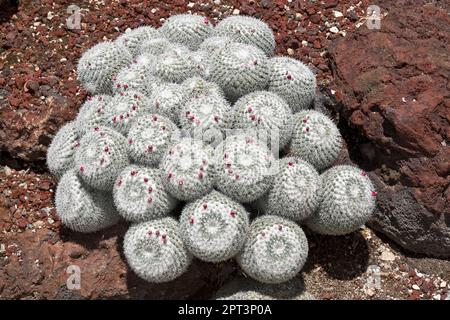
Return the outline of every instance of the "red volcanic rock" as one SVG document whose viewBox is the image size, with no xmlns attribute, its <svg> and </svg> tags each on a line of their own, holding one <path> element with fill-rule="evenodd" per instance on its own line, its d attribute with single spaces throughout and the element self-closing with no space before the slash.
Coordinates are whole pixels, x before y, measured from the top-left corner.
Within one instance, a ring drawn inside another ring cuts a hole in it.
<svg viewBox="0 0 450 320">
<path fill-rule="evenodd" d="M 359 141 L 358 149 L 352 155 L 370 172 L 378 188 L 378 202 L 376 217 L 371 226 L 384 233 L 407 249 L 427 254 L 450 256 L 450 86 L 450 65 L 448 61 L 450 34 L 444 32 L 450 23 L 450 18 L 445 10 L 437 5 L 413 1 L 393 2 L 384 3 L 383 11 L 388 13 L 381 21 L 381 30 L 372 30 L 363 25 L 358 31 L 335 43 L 331 50 L 331 62 L 335 80 L 335 90 L 340 93 L 343 107 L 341 113 L 353 130 L 348 145 Z"/>
</svg>

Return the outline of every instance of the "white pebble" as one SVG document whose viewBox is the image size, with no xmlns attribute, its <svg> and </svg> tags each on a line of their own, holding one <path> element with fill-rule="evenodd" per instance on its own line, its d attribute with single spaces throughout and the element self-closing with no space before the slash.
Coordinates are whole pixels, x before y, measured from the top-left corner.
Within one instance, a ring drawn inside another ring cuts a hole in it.
<svg viewBox="0 0 450 320">
<path fill-rule="evenodd" d="M 417 285 L 415 284 L 411 287 L 415 290 L 420 290 L 420 287 Z"/>
<path fill-rule="evenodd" d="M 240 14 L 240 10 L 238 9 L 234 9 L 233 11 L 233 15 L 239 15 Z"/>
<path fill-rule="evenodd" d="M 334 33 L 338 33 L 339 31 L 340 30 L 336 27 L 334 26 L 330 28 L 330 32 Z"/>
<path fill-rule="evenodd" d="M 343 13 L 339 11 L 333 10 L 333 15 L 335 18 L 342 17 L 343 15 Z"/>
</svg>

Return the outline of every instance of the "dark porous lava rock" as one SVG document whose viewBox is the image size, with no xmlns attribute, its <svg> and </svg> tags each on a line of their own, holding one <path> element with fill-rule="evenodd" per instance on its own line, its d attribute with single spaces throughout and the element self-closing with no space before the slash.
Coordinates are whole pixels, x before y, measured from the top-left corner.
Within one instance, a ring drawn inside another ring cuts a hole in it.
<svg viewBox="0 0 450 320">
<path fill-rule="evenodd" d="M 388 1 L 383 4 L 382 13 L 388 13 L 382 18 L 380 30 L 369 29 L 363 24 L 357 31 L 334 44 L 330 51 L 331 65 L 335 80 L 334 86 L 336 99 L 341 102 L 341 118 L 345 119 L 347 142 L 353 160 L 369 171 L 378 191 L 378 201 L 375 218 L 370 225 L 409 250 L 435 256 L 450 256 L 450 63 L 448 57 L 450 50 L 450 36 L 448 29 L 450 18 L 445 8 L 439 3 L 435 4 L 418 1 Z"/>
</svg>

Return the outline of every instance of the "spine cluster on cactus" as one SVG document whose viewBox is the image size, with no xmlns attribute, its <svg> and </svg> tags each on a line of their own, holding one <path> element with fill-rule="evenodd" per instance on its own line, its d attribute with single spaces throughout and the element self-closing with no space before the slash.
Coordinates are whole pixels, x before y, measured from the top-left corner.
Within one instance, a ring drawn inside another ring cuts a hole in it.
<svg viewBox="0 0 450 320">
<path fill-rule="evenodd" d="M 371 217 L 375 208 L 376 192 L 372 183 L 366 173 L 360 169 L 356 167 L 345 165 L 336 166 L 324 172 L 321 176 L 323 188 L 323 198 L 316 213 L 309 217 L 306 221 L 306 225 L 314 231 L 321 234 L 334 235 L 343 235 L 354 231 L 366 223 Z"/>
<path fill-rule="evenodd" d="M 130 64 L 132 60 L 132 56 L 127 49 L 112 42 L 102 42 L 91 48 L 83 54 L 79 61 L 77 69 L 78 78 L 85 89 L 92 94 L 110 94 L 112 86 L 112 79 L 120 70 Z"/>
<path fill-rule="evenodd" d="M 175 124 L 179 124 L 179 114 L 182 106 L 184 102 L 184 93 L 182 88 L 179 84 L 171 83 L 163 83 L 156 86 L 153 92 L 148 101 L 149 111 L 166 117 L 173 121 Z"/>
<path fill-rule="evenodd" d="M 267 56 L 271 56 L 273 54 L 275 46 L 275 40 L 274 35 L 270 27 L 265 23 L 259 19 L 248 16 L 231 16 L 224 19 L 218 23 L 215 29 L 217 35 L 229 37 L 235 41 L 255 46 L 262 50 Z"/>
<path fill-rule="evenodd" d="M 176 45 L 171 47 L 166 50 L 161 54 L 157 56 L 151 67 L 152 73 L 156 76 L 167 82 L 180 83 L 188 78 L 196 75 L 197 71 L 193 62 L 191 58 L 191 51 L 185 47 L 180 45 Z"/>
<path fill-rule="evenodd" d="M 185 14 L 181 14 L 172 16 L 166 20 L 160 29 L 160 32 L 170 40 L 174 42 L 179 43 L 187 47 L 191 50 L 197 50 L 200 44 L 213 33 L 214 29 L 208 18 L 199 15 Z"/>
<path fill-rule="evenodd" d="M 268 60 L 263 51 L 254 46 L 233 42 L 222 48 L 215 51 L 212 55 L 210 61 L 209 79 L 219 85 L 230 100 L 234 101 L 246 94 L 258 90 L 262 90 L 267 86 L 269 77 Z"/>
<path fill-rule="evenodd" d="M 233 128 L 240 129 L 254 129 L 265 135 L 264 139 L 268 144 L 269 148 L 276 147 L 276 151 L 285 147 L 290 142 L 292 131 L 292 113 L 287 103 L 280 97 L 273 93 L 265 91 L 257 91 L 248 94 L 240 98 L 233 106 L 234 113 L 233 120 Z"/>
<path fill-rule="evenodd" d="M 319 175 L 312 165 L 307 162 L 295 157 L 287 157 L 279 160 L 278 172 L 274 177 L 274 182 L 266 197 L 267 205 L 266 213 L 272 215 L 278 215 L 296 221 L 301 221 L 312 215 L 317 209 L 321 199 L 321 180 Z"/>
<path fill-rule="evenodd" d="M 77 174 L 76 169 L 71 169 L 64 174 L 60 180 L 55 193 L 55 201 L 56 211 L 60 219 L 62 224 L 72 230 L 79 232 L 88 233 L 98 231 L 114 225 L 119 220 L 119 216 L 112 203 L 112 199 L 111 194 L 92 189 L 85 185 Z"/>
<path fill-rule="evenodd" d="M 157 38 L 159 37 L 159 31 L 152 27 L 148 26 L 142 26 L 126 32 L 117 38 L 115 42 L 117 45 L 125 47 L 134 58 L 139 55 L 141 51 L 141 47 L 143 43 L 147 40 Z"/>
<path fill-rule="evenodd" d="M 313 102 L 315 96 L 316 84 L 316 78 L 312 71 L 305 65 L 301 62 L 292 58 L 286 57 L 273 57 L 268 61 L 269 71 L 269 79 L 268 90 L 277 94 L 283 98 L 290 106 L 294 113 L 298 112 L 302 110 L 309 109 Z"/>
<path fill-rule="evenodd" d="M 76 121 L 70 122 L 64 125 L 56 134 L 48 148 L 47 155 L 47 166 L 50 172 L 54 175 L 60 177 L 67 171 L 73 168 L 76 149 L 79 147 L 80 139 L 80 135 L 77 129 L 77 123 Z"/>
<path fill-rule="evenodd" d="M 274 158 L 266 146 L 253 137 L 244 135 L 234 135 L 227 138 L 215 148 L 215 159 L 217 175 L 217 181 L 216 186 L 218 190 L 236 200 L 243 203 L 251 202 L 262 196 L 270 187 L 272 182 Z"/>
<path fill-rule="evenodd" d="M 193 255 L 202 260 L 209 262 L 217 262 L 224 261 L 233 257 L 240 251 L 244 244 L 249 223 L 249 214 L 242 205 L 216 191 L 212 191 L 211 193 L 197 200 L 186 205 L 183 210 L 180 219 L 180 227 L 181 235 L 187 248 Z"/>
<path fill-rule="evenodd" d="M 203 51 L 211 53 L 228 45 L 234 42 L 232 38 L 225 36 L 213 36 L 204 40 L 200 45 L 198 51 Z"/>
<path fill-rule="evenodd" d="M 76 128 L 80 136 L 81 136 L 90 131 L 94 128 L 101 126 L 106 125 L 108 121 L 107 117 L 106 106 L 111 101 L 111 96 L 107 95 L 97 95 L 92 97 L 90 95 L 87 99 L 83 104 L 80 109 L 76 119 Z"/>
<path fill-rule="evenodd" d="M 132 225 L 126 233 L 124 239 L 124 253 L 129 265 L 138 276 L 149 282 L 158 283 L 168 282 L 182 275 L 188 268 L 192 260 L 192 256 L 186 249 L 180 235 L 178 222 L 171 217 L 166 217 Z"/>
<path fill-rule="evenodd" d="M 322 113 L 312 110 L 300 112 L 294 115 L 294 124 L 291 145 L 291 152 L 295 155 L 307 161 L 315 167 L 318 171 L 322 171 L 330 166 L 337 158 L 342 147 L 342 140 L 340 132 L 334 123 Z"/>
<path fill-rule="evenodd" d="M 237 257 L 237 261 L 246 274 L 255 279 L 263 283 L 279 283 L 287 281 L 296 276 L 303 266 L 306 261 L 308 253 L 308 244 L 306 236 L 300 227 L 295 223 L 287 219 L 277 216 L 265 215 L 257 218 L 252 222 L 246 243 L 243 250 Z"/>
<path fill-rule="evenodd" d="M 127 220 L 137 222 L 141 222 L 150 220 L 168 215 L 175 206 L 177 201 L 165 191 L 161 181 L 160 173 L 158 169 L 150 168 L 134 165 L 130 165 L 123 169 L 119 175 L 114 186 L 113 192 L 114 202 L 119 214 Z"/>
<path fill-rule="evenodd" d="M 189 138 L 182 138 L 179 142 L 169 147 L 160 165 L 163 183 L 168 191 L 176 198 L 180 200 L 189 201 L 200 197 L 210 192 L 213 188 L 215 181 L 214 150 L 210 146 L 203 144 L 202 141 Z"/>
<path fill-rule="evenodd" d="M 128 143 L 127 147 L 129 156 L 131 160 L 139 164 L 153 167 L 157 167 L 168 148 L 170 146 L 181 138 L 181 133 L 177 126 L 169 119 L 163 116 L 155 114 L 145 114 L 136 119 L 130 129 L 127 137 Z"/>
<path fill-rule="evenodd" d="M 138 117 L 148 111 L 146 107 L 148 104 L 148 100 L 141 92 L 129 90 L 129 91 L 119 93 L 114 96 L 105 107 L 107 120 L 106 124 L 117 131 L 124 135 L 127 135 L 133 121 Z"/>
<path fill-rule="evenodd" d="M 126 147 L 126 138 L 112 129 L 105 127 L 97 127 L 90 132 L 83 136 L 77 149 L 75 156 L 75 165 L 82 180 L 87 184 L 92 187 L 100 190 L 111 191 L 117 176 L 129 162 Z"/>
</svg>

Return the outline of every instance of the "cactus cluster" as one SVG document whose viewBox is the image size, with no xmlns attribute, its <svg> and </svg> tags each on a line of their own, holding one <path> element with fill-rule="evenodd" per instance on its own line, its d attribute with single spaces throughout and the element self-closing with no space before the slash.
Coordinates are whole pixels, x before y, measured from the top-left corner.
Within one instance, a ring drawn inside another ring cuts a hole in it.
<svg viewBox="0 0 450 320">
<path fill-rule="evenodd" d="M 326 115 L 310 109 L 314 102 L 316 83 L 314 74 L 298 60 L 285 57 L 272 57 L 275 43 L 273 33 L 267 24 L 255 18 L 239 16 L 225 18 L 215 26 L 205 16 L 184 14 L 169 17 L 158 30 L 148 25 L 128 31 L 112 42 L 103 42 L 86 51 L 80 59 L 77 70 L 80 83 L 91 94 L 82 105 L 76 119 L 61 128 L 47 149 L 48 170 L 60 179 L 55 196 L 56 210 L 63 225 L 77 232 L 94 232 L 111 226 L 122 218 L 131 224 L 124 238 L 125 257 L 131 269 L 141 278 L 156 283 L 171 281 L 186 272 L 193 257 L 213 264 L 235 259 L 248 276 L 260 282 L 273 284 L 289 281 L 300 271 L 307 258 L 308 243 L 301 225 L 323 234 L 339 235 L 355 231 L 370 218 L 375 205 L 375 190 L 366 173 L 356 167 L 340 166 L 331 168 L 342 148 L 342 139 L 337 127 Z"/>
</svg>

